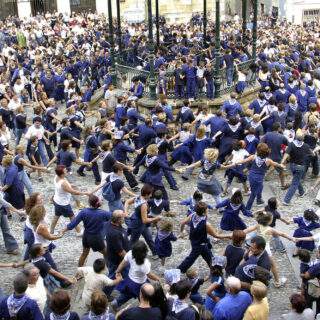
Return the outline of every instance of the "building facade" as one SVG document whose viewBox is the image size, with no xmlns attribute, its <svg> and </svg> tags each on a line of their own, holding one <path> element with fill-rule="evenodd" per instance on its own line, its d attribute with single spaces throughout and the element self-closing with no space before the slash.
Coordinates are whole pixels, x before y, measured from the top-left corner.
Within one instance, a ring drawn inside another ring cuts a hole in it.
<svg viewBox="0 0 320 320">
<path fill-rule="evenodd" d="M 287 0 L 286 3 L 286 8 L 285 8 L 287 20 L 293 23 L 297 24 L 301 24 L 304 22 L 308 22 L 314 20 L 319 20 L 320 16 L 320 0 Z"/>
</svg>

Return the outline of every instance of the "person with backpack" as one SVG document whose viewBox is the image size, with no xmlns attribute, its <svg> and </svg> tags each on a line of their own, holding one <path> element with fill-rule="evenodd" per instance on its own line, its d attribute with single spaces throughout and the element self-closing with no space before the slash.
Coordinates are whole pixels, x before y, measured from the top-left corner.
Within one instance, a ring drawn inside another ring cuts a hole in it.
<svg viewBox="0 0 320 320">
<path fill-rule="evenodd" d="M 116 210 L 124 210 L 123 204 L 121 200 L 121 193 L 123 192 L 131 196 L 135 197 L 137 195 L 125 187 L 122 177 L 124 168 L 122 164 L 115 163 L 112 168 L 113 172 L 108 175 L 105 183 L 101 184 L 95 191 L 97 191 L 102 187 L 102 195 L 105 200 L 108 201 L 109 210 L 112 214 Z"/>
<path fill-rule="evenodd" d="M 111 219 L 111 213 L 104 210 L 100 209 L 101 203 L 98 197 L 94 195 L 90 195 L 88 200 L 89 208 L 85 208 L 80 211 L 76 217 L 67 226 L 62 232 L 65 233 L 73 229 L 82 221 L 84 226 L 84 229 L 82 239 L 83 250 L 78 262 L 78 266 L 81 267 L 83 266 L 89 253 L 91 248 L 95 252 L 99 252 L 105 256 L 107 255 L 106 248 L 104 238 L 104 230 L 105 222 Z"/>
</svg>

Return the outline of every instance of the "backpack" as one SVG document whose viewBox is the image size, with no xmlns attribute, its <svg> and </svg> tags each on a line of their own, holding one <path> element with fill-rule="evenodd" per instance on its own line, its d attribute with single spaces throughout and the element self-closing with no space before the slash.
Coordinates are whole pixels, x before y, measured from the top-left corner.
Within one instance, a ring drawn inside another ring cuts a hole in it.
<svg viewBox="0 0 320 320">
<path fill-rule="evenodd" d="M 105 183 L 105 184 L 102 189 L 102 195 L 105 200 L 110 201 L 114 201 L 115 199 L 115 194 L 112 187 L 112 182 L 108 181 L 110 182 Z"/>
</svg>

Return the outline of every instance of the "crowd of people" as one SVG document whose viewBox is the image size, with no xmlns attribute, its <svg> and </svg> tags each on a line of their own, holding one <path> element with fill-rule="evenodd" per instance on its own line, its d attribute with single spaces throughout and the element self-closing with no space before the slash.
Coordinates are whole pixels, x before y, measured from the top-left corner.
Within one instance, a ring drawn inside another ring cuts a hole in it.
<svg viewBox="0 0 320 320">
<path fill-rule="evenodd" d="M 241 75 L 236 67 L 237 61 L 246 61 L 248 55 L 244 50 L 251 42 L 251 31 L 242 36 L 239 21 L 222 24 L 221 48 L 224 52 L 222 62 L 229 86 L 234 85 L 234 74 L 239 73 L 235 89 L 218 110 L 209 110 L 207 105 L 195 105 L 197 95 L 205 86 L 208 100 L 214 98 L 214 81 L 211 63 L 214 33 L 211 28 L 204 42 L 198 19 L 187 25 L 167 25 L 164 20 L 161 29 L 162 47 L 158 49 L 154 67 L 160 72 L 174 67 L 176 96 L 182 103 L 173 106 L 165 96 L 167 84 L 159 82 L 159 99 L 148 115 L 139 112 L 139 100 L 144 94 L 143 82 L 136 78 L 130 90 L 120 93 L 113 86 L 110 74 L 110 49 L 105 19 L 94 14 L 65 16 L 48 14 L 21 21 L 15 18 L 0 22 L 0 161 L 0 223 L 6 254 L 22 257 L 19 262 L 0 263 L 2 268 L 19 268 L 14 278 L 12 293 L 0 291 L 0 319 L 69 320 L 111 319 L 128 320 L 206 320 L 264 320 L 269 319 L 268 288 L 283 289 L 287 280 L 280 276 L 274 253 L 287 254 L 281 237 L 291 241 L 296 245 L 295 257 L 300 260 L 301 285 L 299 293 L 291 293 L 291 312 L 281 316 L 285 320 L 314 319 L 320 312 L 320 293 L 316 279 L 320 279 L 319 245 L 320 233 L 315 232 L 320 226 L 316 208 L 320 203 L 319 180 L 309 180 L 309 168 L 313 179 L 319 177 L 320 79 L 320 25 L 315 22 L 301 27 L 283 21 L 271 26 L 265 21 L 259 21 L 257 61 L 252 68 L 257 77 L 258 95 L 246 108 L 237 100 L 246 88 L 246 74 Z M 56 263 L 54 249 L 64 244 L 59 240 L 74 228 L 83 248 L 74 277 L 67 276 Z M 123 44 L 134 49 L 131 58 L 147 70 L 146 53 L 146 25 L 127 25 L 122 35 Z M 317 194 L 313 208 L 305 208 L 303 215 L 294 216 L 282 216 L 281 209 L 295 204 L 295 196 L 305 197 L 308 189 Z M 280 189 L 286 190 L 284 198 L 271 197 L 263 200 L 263 189 L 267 176 L 279 175 Z M 81 299 L 85 315 L 72 311 L 70 289 L 78 282 L 84 283 Z M 24 248 L 19 248 L 17 237 L 10 229 L 13 214 L 17 214 L 23 226 Z M 174 252 L 174 241 L 183 241 L 183 259 L 173 268 L 166 267 Z M 98 87 L 105 93 L 97 108 L 88 106 Z M 297 225 L 293 235 L 282 231 L 277 221 Z M 39 189 L 44 180 L 54 186 L 54 194 L 45 194 Z M 188 209 L 172 210 L 175 194 L 186 198 L 178 204 Z M 200 272 L 195 267 L 195 262 L 201 255 L 207 267 Z M 102 255 L 92 263 L 85 265 L 91 250 Z M 61 216 L 70 220 L 62 229 L 57 225 Z M 186 181 L 194 187 L 192 194 L 181 186 Z M 50 224 L 47 220 L 50 205 L 54 212 Z M 127 301 L 140 300 L 136 306 L 126 307 Z M 220 255 L 215 248 L 217 243 L 225 248 Z M 212 216 L 218 217 L 220 224 L 213 225 Z M 95 186 L 88 188 L 88 179 L 93 179 Z M 154 268 L 154 261 L 161 261 L 161 268 Z M 316 301 L 316 312 L 311 308 Z"/>
</svg>

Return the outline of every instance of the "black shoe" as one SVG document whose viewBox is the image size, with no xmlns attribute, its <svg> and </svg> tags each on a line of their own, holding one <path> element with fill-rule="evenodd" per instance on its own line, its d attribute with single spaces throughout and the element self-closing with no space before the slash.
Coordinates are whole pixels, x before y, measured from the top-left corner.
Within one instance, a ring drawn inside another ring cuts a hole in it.
<svg viewBox="0 0 320 320">
<path fill-rule="evenodd" d="M 135 186 L 130 189 L 134 192 L 137 192 L 141 189 L 137 186 Z"/>
<path fill-rule="evenodd" d="M 184 176 L 182 176 L 182 179 L 187 181 L 188 179 L 189 181 L 189 178 Z"/>
<path fill-rule="evenodd" d="M 178 190 L 180 189 L 176 186 L 171 186 L 170 189 L 174 190 Z"/>
<path fill-rule="evenodd" d="M 83 172 L 78 170 L 77 172 L 79 176 L 85 177 L 87 175 Z"/>
</svg>

